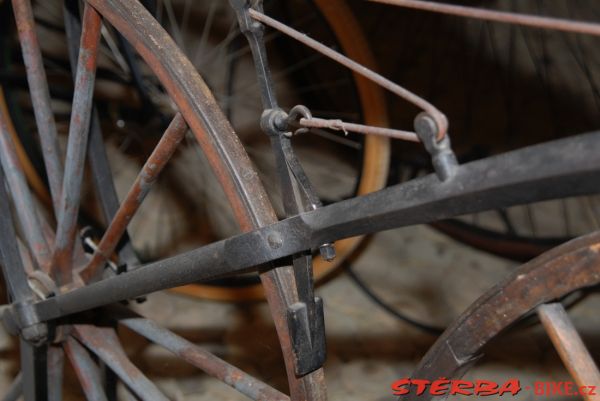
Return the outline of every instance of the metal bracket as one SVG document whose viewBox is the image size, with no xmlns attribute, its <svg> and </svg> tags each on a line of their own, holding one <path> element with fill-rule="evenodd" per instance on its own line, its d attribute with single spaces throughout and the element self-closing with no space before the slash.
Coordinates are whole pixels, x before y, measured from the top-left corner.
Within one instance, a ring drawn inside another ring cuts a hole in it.
<svg viewBox="0 0 600 401">
<path fill-rule="evenodd" d="M 321 207 L 322 205 L 292 148 L 290 140 L 292 135 L 290 128 L 291 119 L 310 112 L 304 107 L 295 107 L 290 118 L 284 111 L 278 108 L 268 63 L 264 39 L 264 28 L 262 24 L 252 19 L 249 13 L 250 7 L 262 12 L 262 0 L 251 1 L 247 0 L 230 0 L 230 4 L 236 12 L 241 30 L 246 37 L 251 48 L 264 110 L 261 120 L 261 127 L 269 135 L 278 170 L 285 213 L 289 217 Z M 299 376 L 305 375 L 321 367 L 325 358 L 325 339 L 322 301 L 313 295 L 312 254 L 308 251 L 293 256 L 293 267 L 299 301 L 288 305 L 287 316 L 295 359 L 295 373 Z M 326 260 L 331 260 L 336 255 L 332 244 L 320 245 L 320 252 Z"/>
<path fill-rule="evenodd" d="M 458 166 L 459 166 L 455 155 L 451 147 L 449 135 L 447 134 L 440 140 L 437 139 L 438 129 L 436 122 L 428 113 L 422 112 L 415 118 L 414 125 L 415 131 L 424 146 L 431 156 L 434 169 L 440 181 L 446 181 L 452 178 L 456 173 Z"/>
<path fill-rule="evenodd" d="M 298 296 L 298 301 L 288 306 L 287 317 L 295 360 L 295 373 L 301 377 L 321 367 L 326 357 L 326 351 L 323 308 L 322 300 L 313 296 L 312 253 L 308 251 L 293 256 L 293 268 Z M 294 152 L 291 143 L 292 132 L 291 127 L 296 119 L 303 117 L 310 117 L 310 112 L 305 106 L 295 106 L 289 115 L 280 109 L 266 109 L 261 118 L 261 127 L 270 136 L 277 163 L 281 183 L 284 208 L 288 217 L 301 213 L 318 209 L 323 205 L 317 195 Z M 336 255 L 332 244 L 325 244 L 320 246 L 321 256 L 330 261 Z"/>
<path fill-rule="evenodd" d="M 46 323 L 42 323 L 37 313 L 37 310 L 33 302 L 15 302 L 5 309 L 1 319 L 7 332 L 13 335 L 20 334 L 23 339 L 32 344 L 37 346 L 45 342 L 48 338 L 48 327 Z"/>
</svg>

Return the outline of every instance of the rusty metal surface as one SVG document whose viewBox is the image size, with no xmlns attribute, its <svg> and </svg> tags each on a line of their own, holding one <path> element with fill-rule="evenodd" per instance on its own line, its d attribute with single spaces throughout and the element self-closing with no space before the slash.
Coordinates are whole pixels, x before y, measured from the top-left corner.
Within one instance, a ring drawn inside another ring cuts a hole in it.
<svg viewBox="0 0 600 401">
<path fill-rule="evenodd" d="M 108 401 L 103 386 L 99 369 L 95 362 L 93 361 L 88 352 L 79 342 L 70 336 L 64 343 L 64 349 L 78 378 L 86 397 L 88 401 Z"/>
<path fill-rule="evenodd" d="M 71 282 L 72 258 L 81 194 L 81 187 L 85 164 L 85 159 L 90 122 L 97 58 L 101 27 L 101 17 L 94 8 L 86 4 L 84 9 L 82 34 L 79 53 L 70 123 L 66 160 L 58 219 L 54 252 L 52 256 L 52 272 L 59 283 L 63 284 Z"/>
<path fill-rule="evenodd" d="M 541 305 L 537 309 L 537 314 L 539 318 L 562 360 L 571 375 L 580 388 L 583 386 L 595 386 L 595 388 L 600 388 L 600 373 L 597 366 L 594 361 L 573 324 L 569 318 L 565 309 L 561 303 L 554 303 Z M 600 395 L 590 395 L 587 391 L 581 394 L 585 401 L 598 401 Z"/>
<path fill-rule="evenodd" d="M 242 145 L 217 104 L 209 89 L 195 69 L 164 30 L 140 4 L 133 0 L 88 0 L 89 4 L 93 5 L 128 41 L 138 52 L 161 81 L 196 137 L 225 192 L 242 230 L 246 231 L 273 223 L 278 220 L 257 174 Z M 293 356 L 286 318 L 287 306 L 297 301 L 292 270 L 288 265 L 262 273 L 261 277 L 282 348 L 289 381 L 292 400 L 326 400 L 325 387 L 322 368 L 301 378 L 295 376 Z"/>
<path fill-rule="evenodd" d="M 0 112 L 0 160 L 9 189 L 15 206 L 15 210 L 29 250 L 33 256 L 39 268 L 46 269 L 49 267 L 51 255 L 48 245 L 44 236 L 36 209 L 36 206 L 17 156 L 15 146 L 8 131 L 7 124 L 7 117 L 1 109 Z"/>
<path fill-rule="evenodd" d="M 338 119 L 325 119 L 312 117 L 310 118 L 303 118 L 299 120 L 299 124 L 304 127 L 311 128 L 325 128 L 339 131 L 343 131 L 346 135 L 348 131 L 361 134 L 381 136 L 396 139 L 414 142 L 418 142 L 420 141 L 418 137 L 414 132 L 366 125 L 345 122 Z"/>
<path fill-rule="evenodd" d="M 248 12 L 252 18 L 285 34 L 346 67 L 358 74 L 374 82 L 389 91 L 419 108 L 429 114 L 435 121 L 437 125 L 437 139 L 440 140 L 446 135 L 448 128 L 448 122 L 446 116 L 433 105 L 423 98 L 415 94 L 368 68 L 352 60 L 340 53 L 324 45 L 302 33 L 254 9 L 249 9 Z"/>
<path fill-rule="evenodd" d="M 39 43 L 35 29 L 35 25 L 30 0 L 12 0 L 12 4 L 17 26 L 24 61 L 26 68 L 28 84 L 41 143 L 43 156 L 49 182 L 51 195 L 55 211 L 59 211 L 60 197 L 62 185 L 62 164 L 60 160 L 60 153 L 54 116 L 51 107 L 51 101 Z"/>
<path fill-rule="evenodd" d="M 276 400 L 287 401 L 289 397 L 249 375 L 243 371 L 168 330 L 164 329 L 154 322 L 126 310 L 120 310 L 116 312 L 124 317 L 118 319 L 120 323 L 155 343 L 164 347 L 189 363 L 201 369 L 208 374 L 220 380 L 254 400 Z"/>
<path fill-rule="evenodd" d="M 105 261 L 110 258 L 124 233 L 129 223 L 137 211 L 159 175 L 174 153 L 187 132 L 188 127 L 181 114 L 177 113 L 166 130 L 159 142 L 145 163 L 137 177 L 102 238 L 92 258 L 81 274 L 83 280 L 88 281 L 98 275 Z"/>
<path fill-rule="evenodd" d="M 440 377 L 451 379 L 460 377 L 480 355 L 481 348 L 502 331 L 540 305 L 560 298 L 578 289 L 592 286 L 600 283 L 600 232 L 596 232 L 573 240 L 546 253 L 517 269 L 506 279 L 484 294 L 455 321 L 436 342 L 421 361 L 412 377 L 434 380 Z M 410 400 L 431 400 L 432 394 L 417 396 L 413 393 L 401 399 Z"/>
<path fill-rule="evenodd" d="M 600 36 L 600 24 L 596 23 L 579 21 L 548 17 L 485 9 L 459 5 L 446 4 L 438 2 L 419 0 L 369 0 L 369 1 L 433 12 L 463 17 L 518 25 L 553 30 L 591 35 Z"/>
<path fill-rule="evenodd" d="M 73 329 L 74 336 L 101 359 L 135 394 L 143 400 L 164 401 L 168 401 L 168 398 L 130 361 L 122 347 L 120 342 L 113 328 L 107 327 L 99 327 L 88 325 L 75 325 Z"/>
</svg>

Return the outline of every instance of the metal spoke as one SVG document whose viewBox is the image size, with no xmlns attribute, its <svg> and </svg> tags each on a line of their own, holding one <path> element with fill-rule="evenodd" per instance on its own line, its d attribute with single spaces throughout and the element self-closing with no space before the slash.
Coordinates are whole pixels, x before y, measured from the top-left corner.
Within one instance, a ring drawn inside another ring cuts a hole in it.
<svg viewBox="0 0 600 401">
<path fill-rule="evenodd" d="M 143 400 L 162 401 L 168 401 L 168 398 L 163 395 L 160 391 L 128 358 L 119 341 L 114 329 L 105 327 L 98 327 L 86 325 L 75 325 L 74 330 L 75 336 L 79 340 L 94 353 L 119 376 L 119 377 L 131 390 Z"/>
<path fill-rule="evenodd" d="M 202 52 L 205 49 L 212 26 L 215 14 L 217 10 L 218 0 L 216 1 L 213 0 L 210 4 L 206 20 L 205 20 L 203 28 L 197 48 L 194 56 L 190 59 L 196 64 L 197 61 L 202 54 Z M 228 34 L 228 36 L 231 32 L 231 28 Z"/>
<path fill-rule="evenodd" d="M 21 257 L 16 235 L 14 229 L 9 200 L 5 187 L 3 170 L 0 168 L 0 241 L 2 245 L 0 248 L 0 263 L 2 268 L 2 272 L 11 298 L 17 301 L 22 301 L 31 297 L 32 292 L 28 284 L 27 278 Z"/>
<path fill-rule="evenodd" d="M 15 146 L 18 158 L 21 162 L 24 172 L 28 180 L 28 182 L 37 198 L 45 204 L 51 205 L 52 201 L 48 189 L 30 159 L 19 137 L 10 114 L 6 100 L 5 93 L 0 85 L 0 111 L 4 116 L 6 127 L 11 138 Z"/>
<path fill-rule="evenodd" d="M 289 401 L 289 397 L 258 380 L 232 365 L 168 330 L 164 329 L 154 322 L 144 318 L 128 310 L 122 309 L 116 312 L 125 316 L 119 319 L 120 323 L 151 341 L 164 347 L 189 363 L 201 369 L 208 374 L 220 380 L 254 400 L 284 400 Z"/>
<path fill-rule="evenodd" d="M 597 367 L 577 331 L 568 316 L 562 304 L 558 303 L 540 305 L 537 309 L 537 314 L 563 362 L 574 379 L 578 386 L 595 386 L 595 388 L 600 388 L 600 373 Z M 586 391 L 582 393 L 583 398 L 587 401 L 597 400 L 596 396 L 589 396 Z"/>
<path fill-rule="evenodd" d="M 77 341 L 70 337 L 64 343 L 65 351 L 73 367 L 88 401 L 109 401 L 105 394 L 100 373 L 98 367 L 91 357 L 86 349 Z"/>
<path fill-rule="evenodd" d="M 139 208 L 160 173 L 172 156 L 188 130 L 188 126 L 181 114 L 177 113 L 156 147 L 144 165 L 122 204 L 119 208 L 95 251 L 92 259 L 82 272 L 82 278 L 86 281 L 92 278 L 99 272 L 105 261 L 109 259 L 131 220 Z"/>
<path fill-rule="evenodd" d="M 3 110 L 0 110 L 0 162 L 15 205 L 15 210 L 29 250 L 35 259 L 37 266 L 48 270 L 50 262 L 51 254 L 43 234 L 36 210 L 36 206 L 17 156 L 15 146 L 8 131 L 7 124 L 7 115 L 5 115 Z M 9 208 L 8 197 L 2 202 L 6 202 L 6 207 Z M 14 231 L 13 225 L 11 228 Z"/>
<path fill-rule="evenodd" d="M 119 202 L 102 135 L 99 116 L 97 110 L 93 107 L 88 143 L 88 158 L 94 184 L 97 193 L 104 218 L 107 224 L 112 220 L 119 206 Z M 69 57 L 74 80 L 77 66 L 77 61 L 79 54 L 79 43 L 81 35 L 81 24 L 77 2 L 69 4 L 65 1 L 63 9 L 64 20 L 69 49 Z M 123 236 L 121 249 L 119 251 L 120 262 L 127 265 L 128 269 L 139 266 L 139 261 L 126 232 Z M 106 31 L 103 26 L 102 32 Z"/>
<path fill-rule="evenodd" d="M 506 23 L 538 28 L 577 33 L 600 36 L 600 24 L 548 17 L 491 10 L 479 8 L 447 4 L 429 1 L 419 0 L 369 0 L 371 1 L 426 11 L 482 20 Z"/>
<path fill-rule="evenodd" d="M 63 401 L 62 391 L 64 368 L 64 352 L 61 346 L 49 345 L 47 351 L 48 381 L 48 401 Z"/>
<path fill-rule="evenodd" d="M 97 11 L 86 3 L 84 10 L 82 34 L 77 69 L 69 133 L 64 179 L 59 212 L 55 246 L 52 265 L 58 282 L 65 283 L 71 281 L 71 261 L 81 194 L 81 188 L 90 122 L 97 56 L 101 27 L 101 18 Z"/>
<path fill-rule="evenodd" d="M 26 68 L 28 84 L 41 143 L 46 170 L 55 212 L 59 210 L 63 168 L 60 157 L 56 126 L 51 106 L 51 102 L 38 39 L 35 29 L 35 24 L 30 2 L 29 0 L 12 0 L 13 9 L 15 16 L 24 61 Z"/>
</svg>

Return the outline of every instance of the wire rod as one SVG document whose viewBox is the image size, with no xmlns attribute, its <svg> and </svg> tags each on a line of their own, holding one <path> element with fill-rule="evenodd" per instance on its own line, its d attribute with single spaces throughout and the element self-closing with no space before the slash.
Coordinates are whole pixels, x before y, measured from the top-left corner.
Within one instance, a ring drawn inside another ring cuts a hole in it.
<svg viewBox="0 0 600 401">
<path fill-rule="evenodd" d="M 430 115 L 436 123 L 438 131 L 437 138 L 439 140 L 443 139 L 448 129 L 448 122 L 446 116 L 433 105 L 423 98 L 393 82 L 390 80 L 317 41 L 298 31 L 256 10 L 251 8 L 247 11 L 253 19 L 273 28 L 296 40 L 362 76 L 374 82 L 382 87 L 421 109 Z"/>
<path fill-rule="evenodd" d="M 576 33 L 596 36 L 600 36 L 600 24 L 591 22 L 576 21 L 565 19 L 516 13 L 484 9 L 459 5 L 454 5 L 421 0 L 369 0 L 369 1 L 408 8 L 457 16 L 482 20 L 512 24 L 530 27 Z"/>
<path fill-rule="evenodd" d="M 413 142 L 420 142 L 418 137 L 415 132 L 379 127 L 345 122 L 338 119 L 324 119 L 311 117 L 313 118 L 302 118 L 299 120 L 299 124 L 304 127 L 311 128 L 325 128 L 338 131 L 343 131 L 344 133 L 351 132 L 367 135 L 372 135 L 381 136 Z"/>
</svg>

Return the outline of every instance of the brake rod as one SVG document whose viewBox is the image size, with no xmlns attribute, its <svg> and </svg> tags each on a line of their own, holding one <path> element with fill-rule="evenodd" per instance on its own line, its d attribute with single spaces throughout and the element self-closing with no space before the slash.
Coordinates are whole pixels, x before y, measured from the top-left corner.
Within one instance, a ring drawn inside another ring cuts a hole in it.
<svg viewBox="0 0 600 401">
<path fill-rule="evenodd" d="M 317 247 L 321 244 L 349 237 L 417 224 L 424 224 L 465 214 L 552 199 L 598 193 L 597 177 L 600 170 L 600 133 L 593 133 L 564 139 L 525 148 L 462 165 L 450 180 L 442 182 L 433 174 L 389 187 L 383 190 L 340 202 L 291 217 L 266 227 L 210 244 L 189 252 L 139 268 L 39 302 L 34 305 L 38 320 L 45 321 L 181 285 L 223 277 L 243 272 L 274 267 L 271 262 Z"/>
<path fill-rule="evenodd" d="M 502 11 L 492 10 L 480 8 L 421 0 L 369 0 L 369 1 L 402 7 L 462 17 L 524 26 L 536 28 L 575 33 L 596 36 L 600 36 L 600 24 L 594 22 L 576 21 L 566 19 Z"/>
</svg>

